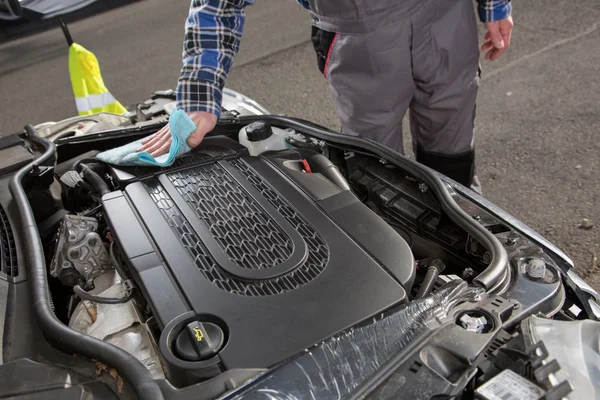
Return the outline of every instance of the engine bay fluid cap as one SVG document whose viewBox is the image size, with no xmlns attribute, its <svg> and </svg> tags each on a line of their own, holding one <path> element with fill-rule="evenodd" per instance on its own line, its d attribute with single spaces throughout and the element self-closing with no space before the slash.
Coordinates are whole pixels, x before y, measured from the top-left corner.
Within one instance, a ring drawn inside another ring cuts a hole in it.
<svg viewBox="0 0 600 400">
<path fill-rule="evenodd" d="M 267 123 L 263 121 L 256 121 L 249 124 L 246 128 L 246 133 L 248 141 L 252 142 L 261 141 L 267 139 L 273 135 L 273 131 L 271 126 Z"/>
<path fill-rule="evenodd" d="M 199 361 L 208 359 L 216 355 L 220 350 L 223 345 L 225 337 L 223 330 L 214 323 L 194 321 L 187 324 L 178 336 L 175 342 L 175 353 L 182 359 L 188 361 Z"/>
</svg>

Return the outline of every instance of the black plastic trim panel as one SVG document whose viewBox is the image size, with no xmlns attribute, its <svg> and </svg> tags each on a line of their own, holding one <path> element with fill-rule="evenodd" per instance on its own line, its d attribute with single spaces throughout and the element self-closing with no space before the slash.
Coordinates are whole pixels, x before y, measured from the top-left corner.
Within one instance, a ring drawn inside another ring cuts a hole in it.
<svg viewBox="0 0 600 400">
<path fill-rule="evenodd" d="M 317 203 L 320 207 L 367 251 L 376 256 L 379 261 L 393 277 L 399 281 L 405 289 L 410 290 L 414 282 L 416 270 L 408 266 L 415 263 L 410 247 L 404 239 L 398 235 L 396 231 L 370 209 L 365 207 L 351 192 L 345 191 Z M 382 247 L 388 250 L 382 253 Z M 351 219 L 346 217 L 352 215 Z"/>
<path fill-rule="evenodd" d="M 103 204 L 108 222 L 115 232 L 119 232 L 116 239 L 129 262 L 130 270 L 138 282 L 141 289 L 151 305 L 158 324 L 161 328 L 178 316 L 190 310 L 164 266 L 159 256 L 155 251 L 136 215 L 122 192 L 113 192 L 103 197 Z"/>
</svg>

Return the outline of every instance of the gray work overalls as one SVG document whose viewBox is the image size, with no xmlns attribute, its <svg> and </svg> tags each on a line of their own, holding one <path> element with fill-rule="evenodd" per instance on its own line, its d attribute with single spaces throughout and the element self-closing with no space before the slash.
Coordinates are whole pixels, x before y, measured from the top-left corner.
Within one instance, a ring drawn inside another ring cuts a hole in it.
<svg viewBox="0 0 600 400">
<path fill-rule="evenodd" d="M 477 189 L 478 184 L 474 180 L 474 155 L 473 138 L 475 107 L 479 81 L 479 51 L 477 26 L 472 0 L 309 0 L 312 18 L 312 39 L 317 55 L 319 67 L 329 82 L 341 122 L 343 133 L 373 139 L 402 153 L 402 119 L 410 108 L 410 123 L 417 160 L 439 171 L 465 185 Z"/>
</svg>

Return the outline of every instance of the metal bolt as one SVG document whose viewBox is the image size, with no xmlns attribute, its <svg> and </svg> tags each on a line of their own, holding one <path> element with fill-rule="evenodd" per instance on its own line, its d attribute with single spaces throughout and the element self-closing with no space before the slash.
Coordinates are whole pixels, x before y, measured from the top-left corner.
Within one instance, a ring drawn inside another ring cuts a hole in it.
<svg viewBox="0 0 600 400">
<path fill-rule="evenodd" d="M 475 271 L 472 268 L 468 267 L 463 270 L 462 277 L 463 279 L 467 280 L 471 278 L 475 275 Z"/>
<path fill-rule="evenodd" d="M 481 219 L 482 218 L 478 215 L 474 215 L 471 217 L 477 221 L 480 221 Z"/>
<path fill-rule="evenodd" d="M 88 243 L 91 246 L 95 246 L 97 243 L 97 239 L 93 238 L 89 240 Z"/>
<path fill-rule="evenodd" d="M 538 258 L 532 258 L 526 262 L 526 272 L 528 276 L 534 279 L 540 279 L 544 277 L 546 269 L 546 263 L 542 260 Z"/>
<path fill-rule="evenodd" d="M 424 183 L 420 183 L 418 186 L 420 191 L 423 193 L 426 193 L 428 190 L 428 186 Z"/>
<path fill-rule="evenodd" d="M 516 238 L 510 237 L 506 239 L 505 244 L 508 246 L 514 246 L 516 243 Z"/>
<path fill-rule="evenodd" d="M 521 306 L 520 302 L 517 300 L 513 299 L 509 299 L 509 302 L 514 305 L 514 309 L 519 309 Z"/>
<path fill-rule="evenodd" d="M 485 316 L 471 316 L 465 313 L 460 319 L 461 326 L 466 330 L 470 332 L 477 333 L 483 333 L 485 326 L 488 322 Z"/>
<path fill-rule="evenodd" d="M 80 254 L 79 251 L 76 250 L 72 250 L 69 255 L 70 255 L 71 258 L 78 258 Z"/>
</svg>

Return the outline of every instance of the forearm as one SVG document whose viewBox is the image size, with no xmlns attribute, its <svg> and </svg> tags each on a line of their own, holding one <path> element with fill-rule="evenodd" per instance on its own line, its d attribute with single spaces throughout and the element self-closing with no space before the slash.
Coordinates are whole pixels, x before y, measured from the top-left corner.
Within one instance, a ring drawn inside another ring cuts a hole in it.
<svg viewBox="0 0 600 400">
<path fill-rule="evenodd" d="M 506 19 L 511 15 L 512 9 L 512 5 L 511 0 L 477 0 L 478 4 L 478 13 L 479 17 L 482 22 L 492 22 Z"/>
<path fill-rule="evenodd" d="M 245 20 L 245 7 L 254 3 L 254 0 L 192 0 L 189 13 L 185 26 L 185 34 L 183 46 L 183 66 L 178 80 L 177 101 L 177 107 L 186 111 L 204 111 L 213 113 L 220 117 L 222 93 L 227 77 L 238 51 Z"/>
</svg>

